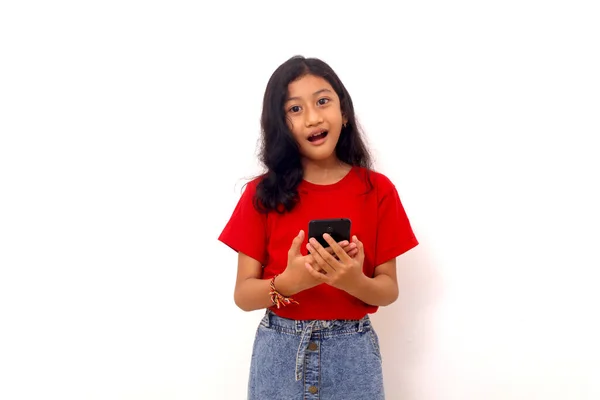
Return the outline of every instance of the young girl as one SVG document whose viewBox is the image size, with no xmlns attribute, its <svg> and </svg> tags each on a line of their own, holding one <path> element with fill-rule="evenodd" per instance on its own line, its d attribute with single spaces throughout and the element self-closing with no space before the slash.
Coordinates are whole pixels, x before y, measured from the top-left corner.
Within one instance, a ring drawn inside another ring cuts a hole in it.
<svg viewBox="0 0 600 400">
<path fill-rule="evenodd" d="M 234 295 L 235 304 L 245 311 L 267 309 L 257 329 L 252 355 L 248 391 L 249 400 L 300 400 L 304 399 L 337 400 L 384 400 L 381 356 L 378 339 L 368 315 L 397 300 L 396 258 L 418 244 L 396 189 L 387 177 L 371 169 L 371 161 L 356 121 L 351 97 L 334 71 L 322 60 L 297 56 L 290 59 L 277 68 L 268 82 L 263 103 L 261 160 L 267 170 L 264 174 L 249 182 L 219 239 L 238 253 L 238 269 Z M 307 239 L 305 232 L 311 219 L 346 218 L 351 219 L 352 241 L 336 243 L 328 234 L 323 235 L 329 246 L 325 248 L 313 238 Z"/>
</svg>

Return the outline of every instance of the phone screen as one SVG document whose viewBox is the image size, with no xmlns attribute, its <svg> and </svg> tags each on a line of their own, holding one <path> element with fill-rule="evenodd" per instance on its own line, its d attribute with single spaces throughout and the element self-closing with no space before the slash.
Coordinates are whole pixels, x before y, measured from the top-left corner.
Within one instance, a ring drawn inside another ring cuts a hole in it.
<svg viewBox="0 0 600 400">
<path fill-rule="evenodd" d="M 336 219 L 325 219 L 311 220 L 309 223 L 308 234 L 308 238 L 314 238 L 324 247 L 330 247 L 323 237 L 323 234 L 328 233 L 337 242 L 345 240 L 350 241 L 351 225 L 350 219 L 346 218 L 338 218 Z"/>
</svg>

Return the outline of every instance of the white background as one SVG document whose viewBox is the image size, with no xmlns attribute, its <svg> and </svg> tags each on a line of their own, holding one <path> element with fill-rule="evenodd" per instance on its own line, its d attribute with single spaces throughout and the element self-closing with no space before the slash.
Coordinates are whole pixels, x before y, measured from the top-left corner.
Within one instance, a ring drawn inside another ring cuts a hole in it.
<svg viewBox="0 0 600 400">
<path fill-rule="evenodd" d="M 599 171 L 600 95 L 600 16 L 592 1 L 418 1 L 388 5 L 381 2 L 201 2 L 196 1 L 5 2 L 0 7 L 0 399 L 141 399 L 244 399 L 252 340 L 262 312 L 245 313 L 235 307 L 232 297 L 237 256 L 216 240 L 238 199 L 246 179 L 260 171 L 255 158 L 262 95 L 269 76 L 278 65 L 294 54 L 321 57 L 336 70 L 354 98 L 357 115 L 366 130 L 379 170 L 389 176 L 397 186 L 421 245 L 399 259 L 400 299 L 373 316 L 383 350 L 388 400 L 590 400 L 600 398 L 599 304 Z"/>
</svg>

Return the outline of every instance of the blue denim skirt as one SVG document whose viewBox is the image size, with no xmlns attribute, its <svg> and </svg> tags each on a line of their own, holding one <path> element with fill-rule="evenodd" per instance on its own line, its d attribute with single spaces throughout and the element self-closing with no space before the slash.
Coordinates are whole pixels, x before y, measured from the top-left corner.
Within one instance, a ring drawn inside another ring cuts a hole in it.
<svg viewBox="0 0 600 400">
<path fill-rule="evenodd" d="M 279 317 L 268 309 L 257 328 L 252 354 L 248 390 L 248 400 L 384 400 L 384 393 L 382 371 L 382 362 L 378 337 L 372 326 L 368 315 L 360 320 L 314 320 L 298 321 Z"/>
</svg>

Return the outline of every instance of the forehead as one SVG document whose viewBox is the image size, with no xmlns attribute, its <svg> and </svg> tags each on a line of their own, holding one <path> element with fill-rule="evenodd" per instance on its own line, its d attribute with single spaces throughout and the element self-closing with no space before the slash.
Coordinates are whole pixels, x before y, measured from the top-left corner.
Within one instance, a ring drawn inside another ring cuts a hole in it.
<svg viewBox="0 0 600 400">
<path fill-rule="evenodd" d="M 288 98 L 311 99 L 316 96 L 320 96 L 324 94 L 331 96 L 337 96 L 333 88 L 328 81 L 321 77 L 312 75 L 306 75 L 292 82 L 288 86 Z"/>
</svg>

